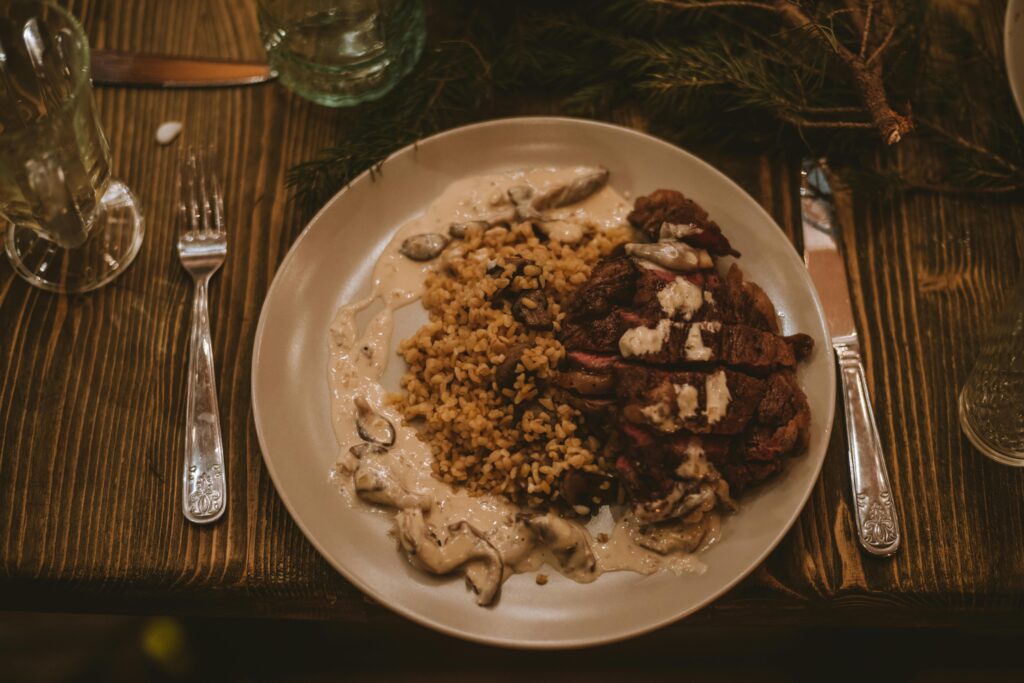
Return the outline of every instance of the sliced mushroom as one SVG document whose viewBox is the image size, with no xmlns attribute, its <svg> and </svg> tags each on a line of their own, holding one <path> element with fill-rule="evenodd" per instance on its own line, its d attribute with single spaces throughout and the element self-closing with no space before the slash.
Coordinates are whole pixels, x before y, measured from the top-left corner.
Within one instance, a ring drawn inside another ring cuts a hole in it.
<svg viewBox="0 0 1024 683">
<path fill-rule="evenodd" d="M 635 534 L 634 539 L 641 546 L 662 554 L 668 554 L 678 552 L 691 553 L 697 550 L 707 533 L 705 526 L 700 524 L 689 524 L 658 525 L 646 528 Z"/>
<path fill-rule="evenodd" d="M 378 455 L 382 455 L 387 452 L 387 448 L 378 444 L 374 444 L 363 442 L 350 447 L 339 459 L 338 465 L 347 472 L 353 472 L 358 468 L 360 460 L 365 456 Z"/>
<path fill-rule="evenodd" d="M 602 419 L 606 417 L 608 413 L 616 407 L 616 402 L 614 398 L 606 398 L 598 396 L 589 397 L 580 395 L 570 391 L 557 389 L 553 387 L 551 391 L 553 398 L 570 405 L 581 411 L 586 416 L 600 416 Z"/>
<path fill-rule="evenodd" d="M 459 222 L 454 222 L 449 225 L 449 235 L 454 238 L 459 239 L 463 239 L 473 232 L 477 232 L 482 233 L 489 228 L 491 224 L 486 221 L 478 220 L 479 221 Z"/>
<path fill-rule="evenodd" d="M 600 396 L 612 393 L 615 387 L 615 375 L 609 372 L 600 373 L 581 370 L 568 370 L 557 374 L 554 379 L 554 385 L 570 390 L 586 396 Z"/>
<path fill-rule="evenodd" d="M 662 222 L 658 235 L 659 241 L 677 241 L 689 236 L 701 234 L 705 229 L 693 223 L 676 223 Z"/>
<path fill-rule="evenodd" d="M 585 227 L 581 224 L 573 221 L 565 220 L 542 220 L 533 222 L 533 227 L 546 237 L 552 241 L 567 244 L 577 244 L 583 239 L 585 232 Z"/>
<path fill-rule="evenodd" d="M 429 510 L 433 502 L 431 494 L 411 492 L 404 487 L 387 469 L 375 464 L 361 461 L 353 475 L 353 482 L 357 494 L 366 501 L 403 509 Z"/>
<path fill-rule="evenodd" d="M 524 343 L 515 345 L 508 350 L 505 354 L 505 360 L 496 367 L 495 372 L 495 381 L 500 388 L 513 388 L 517 376 L 516 367 L 528 345 Z"/>
<path fill-rule="evenodd" d="M 596 574 L 596 559 L 592 551 L 586 531 L 581 525 L 561 518 L 554 514 L 548 513 L 543 515 L 521 517 L 527 527 L 536 534 L 539 540 L 549 548 L 565 572 L 585 577 Z"/>
<path fill-rule="evenodd" d="M 404 240 L 399 250 L 404 256 L 417 261 L 428 261 L 438 256 L 448 244 L 450 238 L 438 233 L 425 233 L 412 236 Z"/>
<path fill-rule="evenodd" d="M 434 527 L 427 523 L 421 511 L 416 509 L 407 509 L 399 512 L 396 518 L 397 535 L 401 546 L 409 556 L 411 562 L 423 570 L 440 575 L 462 570 L 471 586 L 477 594 L 477 604 L 488 605 L 495 600 L 503 578 L 504 566 L 500 555 L 491 543 L 467 522 L 463 521 L 449 526 L 445 534 L 439 535 Z"/>
<path fill-rule="evenodd" d="M 536 219 L 540 218 L 540 214 L 533 206 L 531 202 L 533 195 L 533 189 L 528 186 L 524 185 L 512 187 L 508 191 L 508 196 L 515 207 L 515 215 L 516 219 L 522 221 Z"/>
<path fill-rule="evenodd" d="M 353 400 L 357 410 L 356 423 L 359 436 L 368 442 L 387 447 L 394 445 L 396 435 L 393 425 L 384 417 L 375 411 L 363 397 L 359 396 Z"/>
<path fill-rule="evenodd" d="M 656 243 L 637 243 L 627 244 L 625 248 L 627 254 L 650 262 L 668 269 L 685 272 L 709 268 L 713 267 L 713 262 L 708 252 L 702 249 L 696 249 L 680 242 L 658 242 Z"/>
<path fill-rule="evenodd" d="M 349 451 L 358 459 L 368 456 L 379 456 L 385 454 L 388 449 L 386 447 L 376 443 L 368 443 L 364 442 L 350 447 Z"/>
<path fill-rule="evenodd" d="M 717 502 L 716 487 L 713 482 L 703 482 L 696 484 L 677 480 L 673 482 L 671 491 L 666 495 L 658 499 L 636 503 L 633 508 L 633 513 L 637 521 L 642 525 L 654 524 L 672 519 L 678 519 L 683 518 L 697 511 L 706 512 L 712 510 Z"/>
<path fill-rule="evenodd" d="M 553 317 L 549 311 L 547 298 L 541 290 L 529 290 L 520 294 L 512 306 L 512 314 L 515 319 L 530 329 L 541 330 L 551 330 L 553 323 Z"/>
<path fill-rule="evenodd" d="M 602 167 L 597 167 L 581 174 L 566 184 L 557 186 L 534 199 L 532 205 L 535 210 L 540 212 L 562 207 L 582 201 L 599 190 L 607 183 L 609 176 L 609 171 Z"/>
</svg>

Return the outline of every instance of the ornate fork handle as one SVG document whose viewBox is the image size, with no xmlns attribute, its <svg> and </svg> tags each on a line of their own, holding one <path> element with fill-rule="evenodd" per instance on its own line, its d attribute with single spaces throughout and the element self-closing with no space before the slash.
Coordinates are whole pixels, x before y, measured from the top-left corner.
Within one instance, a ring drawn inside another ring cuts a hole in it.
<svg viewBox="0 0 1024 683">
<path fill-rule="evenodd" d="M 187 399 L 187 417 L 185 447 L 185 466 L 183 482 L 183 508 L 186 518 L 195 523 L 210 523 L 220 518 L 225 511 L 227 495 L 224 473 L 224 459 L 208 311 L 207 288 L 209 276 L 195 278 L 190 340 Z"/>
<path fill-rule="evenodd" d="M 866 379 L 858 342 L 846 341 L 833 343 L 840 370 L 850 451 L 850 469 L 856 507 L 856 518 L 860 542 L 867 552 L 881 556 L 889 556 L 896 552 L 901 542 L 898 519 L 876 424 L 868 393 Z"/>
</svg>

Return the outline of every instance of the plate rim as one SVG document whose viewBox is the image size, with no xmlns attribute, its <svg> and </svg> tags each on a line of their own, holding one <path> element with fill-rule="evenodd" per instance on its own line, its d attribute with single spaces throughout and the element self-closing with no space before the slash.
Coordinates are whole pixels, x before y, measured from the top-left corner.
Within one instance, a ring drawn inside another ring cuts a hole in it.
<svg viewBox="0 0 1024 683">
<path fill-rule="evenodd" d="M 1004 63 L 1007 73 L 1007 79 L 1011 94 L 1019 115 L 1024 119 L 1024 85 L 1020 79 L 1024 74 L 1018 72 L 1011 55 L 1011 42 L 1015 40 L 1019 42 L 1023 39 L 1020 33 L 1024 28 L 1016 25 L 1022 22 L 1013 22 L 1014 14 L 1024 13 L 1024 6 L 1020 0 L 1009 0 L 1004 15 L 1003 40 Z"/>
<path fill-rule="evenodd" d="M 541 642 L 494 637 L 452 627 L 402 605 L 392 603 L 336 562 L 309 530 L 298 514 L 293 503 L 281 488 L 278 474 L 266 453 L 265 440 L 259 417 L 261 413 L 256 386 L 265 328 L 267 303 L 283 279 L 279 276 L 296 256 L 299 246 L 322 216 L 354 186 L 399 155 L 414 153 L 418 146 L 472 130 L 516 124 L 559 124 L 608 129 L 642 138 L 687 156 L 753 202 L 757 212 L 780 232 L 781 228 L 764 207 L 736 182 L 701 157 L 679 146 L 645 132 L 612 123 L 568 116 L 515 116 L 492 119 L 444 130 L 413 142 L 389 154 L 384 160 L 356 176 L 329 199 L 309 220 L 290 246 L 277 268 L 260 308 L 260 315 L 254 338 L 250 381 L 253 418 L 262 460 L 277 493 L 294 523 L 326 562 L 356 588 L 382 606 L 417 624 L 456 638 L 480 644 L 519 650 L 564 650 L 611 644 L 647 634 L 676 622 L 704 608 L 730 591 L 740 582 L 752 574 L 778 546 L 803 512 L 820 477 L 834 425 L 835 400 L 827 402 L 823 424 L 825 450 L 815 467 L 814 475 L 799 504 L 771 541 L 750 566 L 716 591 L 676 614 L 628 631 L 597 638 L 573 638 Z M 810 292 L 818 321 L 825 333 L 824 338 L 829 339 L 827 323 L 817 291 L 806 269 L 800 269 L 800 277 Z M 836 393 L 835 372 L 828 374 L 832 397 Z"/>
</svg>

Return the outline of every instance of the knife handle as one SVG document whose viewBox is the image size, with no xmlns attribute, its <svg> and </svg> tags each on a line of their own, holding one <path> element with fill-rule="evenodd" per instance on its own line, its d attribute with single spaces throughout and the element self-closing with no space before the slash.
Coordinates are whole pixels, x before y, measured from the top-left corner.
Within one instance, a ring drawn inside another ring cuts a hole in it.
<svg viewBox="0 0 1024 683">
<path fill-rule="evenodd" d="M 849 448 L 851 479 L 856 507 L 856 520 L 860 543 L 868 553 L 879 556 L 889 556 L 896 552 L 901 542 L 899 523 L 879 436 L 869 396 L 864 368 L 858 341 L 833 343 L 839 366 L 844 399 Z"/>
</svg>

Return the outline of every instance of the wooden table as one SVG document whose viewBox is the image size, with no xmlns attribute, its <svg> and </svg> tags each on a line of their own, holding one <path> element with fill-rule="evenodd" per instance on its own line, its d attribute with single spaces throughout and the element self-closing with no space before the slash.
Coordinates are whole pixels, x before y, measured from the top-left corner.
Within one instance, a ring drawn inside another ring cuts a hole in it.
<svg viewBox="0 0 1024 683">
<path fill-rule="evenodd" d="M 253 424 L 250 396 L 251 349 L 260 308 L 273 274 L 306 220 L 289 202 L 285 170 L 343 137 L 352 113 L 316 107 L 273 85 L 214 91 L 97 90 L 99 115 L 112 143 L 115 170 L 142 198 L 148 230 L 139 258 L 115 284 L 87 296 L 59 297 L 31 288 L 0 262 L 0 608 L 320 618 L 400 629 L 401 619 L 366 599 L 323 561 L 290 519 L 264 469 Z M 847 258 L 879 426 L 904 527 L 904 547 L 894 559 L 874 559 L 859 552 L 852 525 L 844 424 L 838 419 L 821 478 L 797 524 L 766 562 L 727 596 L 664 634 L 759 624 L 954 625 L 1022 625 L 1024 591 L 1024 472 L 996 465 L 979 455 L 959 432 L 956 398 L 993 316 L 1021 269 L 1024 247 L 1024 203 L 992 199 L 921 195 L 889 201 L 843 196 L 840 216 L 850 247 Z M 227 217 L 232 245 L 226 265 L 213 283 L 211 305 L 230 494 L 225 520 L 209 528 L 188 525 L 180 513 L 189 281 L 176 258 L 172 212 L 176 146 L 156 146 L 153 131 L 165 120 L 184 120 L 186 138 L 209 137 L 223 146 Z M 252 1 L 100 0 L 71 3 L 96 47 L 256 60 L 262 55 Z M 729 157 L 708 152 L 704 155 L 744 186 L 791 235 L 798 223 L 796 159 L 774 156 Z M 993 44 L 1000 39 L 999 7 L 987 24 Z"/>
</svg>

